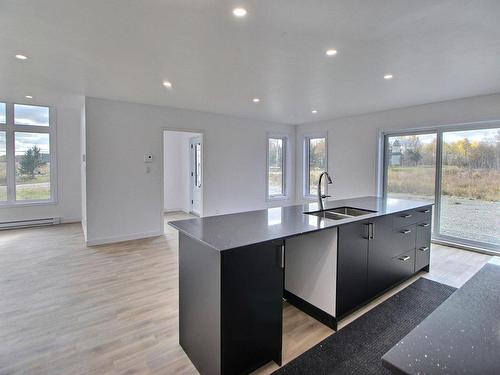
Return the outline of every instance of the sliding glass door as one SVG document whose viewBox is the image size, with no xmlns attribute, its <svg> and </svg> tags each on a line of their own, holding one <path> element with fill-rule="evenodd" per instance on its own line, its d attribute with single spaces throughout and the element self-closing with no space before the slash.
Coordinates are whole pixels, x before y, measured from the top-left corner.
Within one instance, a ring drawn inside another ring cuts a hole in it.
<svg viewBox="0 0 500 375">
<path fill-rule="evenodd" d="M 489 245 L 500 248 L 500 128 L 459 131 L 442 132 L 442 148 L 441 173 L 439 227 L 439 235 L 444 238 L 458 239 L 467 244 L 474 246 Z"/>
<path fill-rule="evenodd" d="M 486 127 L 475 126 L 454 128 L 449 127 L 421 132 L 410 132 L 385 135 L 384 164 L 384 196 L 391 198 L 425 199 L 435 201 L 433 235 L 433 239 L 474 248 L 500 251 L 500 123 L 496 126 Z"/>
</svg>

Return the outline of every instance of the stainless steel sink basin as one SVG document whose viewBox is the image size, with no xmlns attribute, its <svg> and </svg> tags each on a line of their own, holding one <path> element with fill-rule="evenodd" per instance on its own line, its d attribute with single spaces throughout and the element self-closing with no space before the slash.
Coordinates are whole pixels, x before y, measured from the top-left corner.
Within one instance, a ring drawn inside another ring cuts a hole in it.
<svg viewBox="0 0 500 375">
<path fill-rule="evenodd" d="M 318 212 L 307 212 L 304 214 L 312 215 L 316 216 L 333 220 L 340 220 L 348 218 L 353 216 L 351 216 L 339 214 L 333 212 L 325 211 L 320 211 Z"/>
<path fill-rule="evenodd" d="M 367 215 L 377 211 L 373 211 L 355 208 L 349 207 L 340 207 L 321 211 L 311 212 L 307 212 L 304 214 L 312 215 L 333 220 L 340 220 L 358 216 Z"/>
<path fill-rule="evenodd" d="M 357 208 L 347 207 L 338 207 L 340 208 L 329 209 L 328 212 L 338 213 L 339 214 L 351 216 L 359 216 L 374 213 L 375 211 L 366 210 Z"/>
</svg>

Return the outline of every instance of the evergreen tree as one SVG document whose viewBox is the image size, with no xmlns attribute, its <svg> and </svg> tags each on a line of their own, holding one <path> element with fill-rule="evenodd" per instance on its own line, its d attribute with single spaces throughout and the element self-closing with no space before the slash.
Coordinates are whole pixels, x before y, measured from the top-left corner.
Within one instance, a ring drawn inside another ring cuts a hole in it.
<svg viewBox="0 0 500 375">
<path fill-rule="evenodd" d="M 19 170 L 19 174 L 29 176 L 30 179 L 34 179 L 36 170 L 42 165 L 47 164 L 42 160 L 41 149 L 36 145 L 26 151 L 22 158 L 20 162 Z"/>
</svg>

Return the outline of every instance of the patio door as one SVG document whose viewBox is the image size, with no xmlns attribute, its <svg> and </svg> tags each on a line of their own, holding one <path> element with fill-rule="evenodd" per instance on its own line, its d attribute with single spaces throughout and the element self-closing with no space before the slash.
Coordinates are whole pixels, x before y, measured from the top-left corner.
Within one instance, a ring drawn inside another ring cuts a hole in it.
<svg viewBox="0 0 500 375">
<path fill-rule="evenodd" d="M 473 249 L 500 251 L 500 123 L 486 127 L 475 125 L 454 127 L 449 126 L 418 132 L 387 133 L 384 137 L 384 196 L 391 198 L 423 199 L 434 201 L 433 240 L 462 246 Z"/>
</svg>

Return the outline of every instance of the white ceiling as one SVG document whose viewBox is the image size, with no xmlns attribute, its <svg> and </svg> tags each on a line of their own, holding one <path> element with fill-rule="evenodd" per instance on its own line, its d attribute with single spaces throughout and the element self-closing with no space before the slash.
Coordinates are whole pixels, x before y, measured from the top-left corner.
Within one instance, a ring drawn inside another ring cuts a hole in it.
<svg viewBox="0 0 500 375">
<path fill-rule="evenodd" d="M 500 0 L 377 0 L 249 0 L 245 2 L 221 0 L 1 0 L 0 5 L 0 97 L 32 95 L 40 102 L 49 91 L 55 91 L 207 111 L 294 124 L 456 98 L 500 92 Z M 232 7 L 242 5 L 248 9 L 248 16 L 239 20 L 232 15 Z M 326 57 L 324 51 L 329 48 L 338 49 L 338 56 Z M 173 82 L 174 90 L 167 90 L 161 84 L 164 79 Z M 23 62 L 13 58 L 18 52 L 31 58 Z M 392 81 L 384 81 L 383 75 L 390 72 L 395 76 Z M 262 98 L 259 104 L 252 103 L 252 97 Z M 319 114 L 311 115 L 311 109 L 317 109 Z"/>
</svg>

